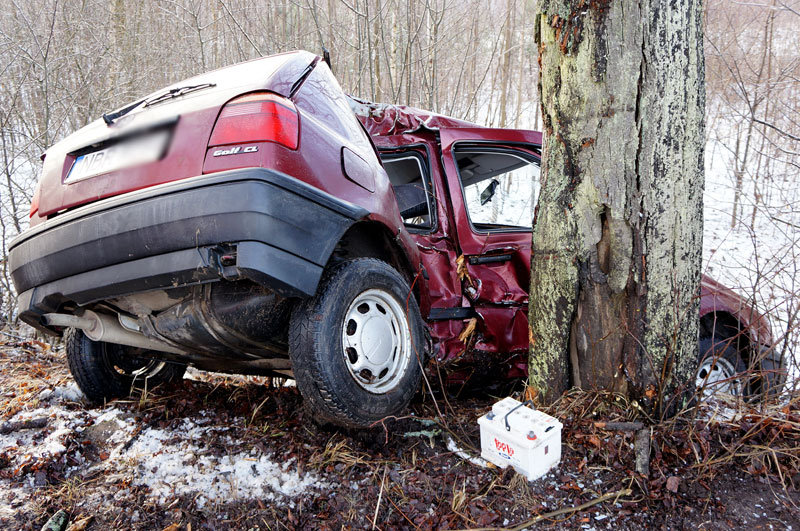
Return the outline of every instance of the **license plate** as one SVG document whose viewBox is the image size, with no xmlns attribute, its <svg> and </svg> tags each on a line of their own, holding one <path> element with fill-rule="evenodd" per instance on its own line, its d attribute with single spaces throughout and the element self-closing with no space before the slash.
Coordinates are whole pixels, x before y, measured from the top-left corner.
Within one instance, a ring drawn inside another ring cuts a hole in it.
<svg viewBox="0 0 800 531">
<path fill-rule="evenodd" d="M 118 143 L 104 149 L 82 155 L 76 158 L 64 182 L 68 184 L 125 168 L 141 165 L 160 159 L 164 153 L 169 135 L 169 131 L 159 131 Z"/>
</svg>

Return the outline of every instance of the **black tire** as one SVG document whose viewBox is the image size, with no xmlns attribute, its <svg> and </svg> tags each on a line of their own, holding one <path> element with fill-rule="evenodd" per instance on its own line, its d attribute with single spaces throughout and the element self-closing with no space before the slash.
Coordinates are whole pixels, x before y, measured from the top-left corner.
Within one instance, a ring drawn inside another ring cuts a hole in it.
<svg viewBox="0 0 800 531">
<path fill-rule="evenodd" d="M 315 296 L 298 304 L 292 315 L 289 336 L 290 357 L 296 382 L 310 412 L 317 422 L 345 427 L 364 428 L 405 409 L 419 388 L 425 356 L 424 326 L 417 303 L 406 282 L 398 272 L 386 263 L 375 259 L 356 259 L 336 265 L 325 273 Z M 406 327 L 398 330 L 393 323 L 405 321 Z M 344 347 L 357 339 L 359 345 Z M 391 346 L 384 348 L 387 338 L 391 340 Z M 405 350 L 410 339 L 410 352 Z M 382 368 L 381 363 L 388 364 L 389 368 Z M 378 375 L 370 371 L 374 367 Z"/>
<path fill-rule="evenodd" d="M 738 375 L 745 374 L 747 367 L 740 354 L 737 340 L 733 338 L 727 338 L 717 335 L 703 334 L 698 343 L 698 368 L 696 380 L 697 388 L 704 387 L 703 395 L 712 396 L 718 393 L 726 393 L 736 396 L 747 394 L 747 386 Z"/>
<path fill-rule="evenodd" d="M 760 373 L 754 380 L 751 386 L 754 392 L 757 396 L 772 397 L 778 396 L 782 392 L 785 385 L 788 373 L 784 357 L 779 354 L 777 359 L 771 356 L 777 356 L 773 353 L 769 353 L 760 360 Z"/>
<path fill-rule="evenodd" d="M 182 378 L 186 368 L 184 364 L 157 360 L 147 357 L 138 357 L 142 350 L 110 343 L 92 341 L 80 329 L 70 328 L 65 333 L 66 353 L 70 371 L 78 386 L 90 402 L 101 404 L 109 400 L 128 396 L 134 388 L 152 389 L 162 383 L 178 381 Z"/>
<path fill-rule="evenodd" d="M 717 378 L 712 374 L 706 376 L 709 370 L 714 371 L 728 372 L 727 379 L 735 383 L 732 390 L 723 385 L 717 386 L 716 392 L 727 392 L 750 400 L 779 395 L 785 384 L 787 373 L 783 357 L 770 352 L 763 356 L 751 348 L 748 341 L 706 332 L 702 335 L 698 345 L 698 372 L 697 381 L 698 387 L 702 381 L 713 381 Z M 714 395 L 714 386 L 709 386 L 705 396 Z M 753 360 L 753 366 L 749 365 L 748 360 Z M 742 357 L 742 352 L 747 353 L 746 357 Z"/>
</svg>

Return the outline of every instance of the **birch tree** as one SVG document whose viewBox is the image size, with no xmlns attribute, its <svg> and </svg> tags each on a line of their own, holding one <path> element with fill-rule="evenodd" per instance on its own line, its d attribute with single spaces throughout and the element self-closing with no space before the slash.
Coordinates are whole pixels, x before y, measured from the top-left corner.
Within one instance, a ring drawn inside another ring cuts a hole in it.
<svg viewBox="0 0 800 531">
<path fill-rule="evenodd" d="M 530 319 L 531 329 L 530 382 L 544 401 L 552 401 L 570 386 L 618 391 L 638 400 L 649 411 L 658 415 L 679 404 L 670 400 L 693 378 L 697 357 L 699 288 L 702 251 L 702 211 L 705 92 L 701 1 L 623 0 L 616 2 L 587 2 L 583 0 L 541 0 L 536 29 L 540 65 L 539 91 L 545 134 L 542 194 L 534 218 Z"/>
</svg>

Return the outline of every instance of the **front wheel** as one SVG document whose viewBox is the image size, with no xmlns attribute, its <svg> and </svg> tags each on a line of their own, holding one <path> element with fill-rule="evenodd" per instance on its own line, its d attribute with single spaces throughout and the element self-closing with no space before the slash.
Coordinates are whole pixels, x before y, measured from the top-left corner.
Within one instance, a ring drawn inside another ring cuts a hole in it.
<svg viewBox="0 0 800 531">
<path fill-rule="evenodd" d="M 424 327 L 416 301 L 403 277 L 387 263 L 374 259 L 356 259 L 339 264 L 326 273 L 315 296 L 298 305 L 293 313 L 290 326 L 290 353 L 294 375 L 299 389 L 316 420 L 345 427 L 366 427 L 386 417 L 397 414 L 407 406 L 419 387 L 424 359 Z"/>
<path fill-rule="evenodd" d="M 702 391 L 702 396 L 706 398 L 722 394 L 727 394 L 735 396 L 742 396 L 746 389 L 741 375 L 746 372 L 746 366 L 739 352 L 737 339 L 733 338 L 723 338 L 716 335 L 705 335 L 700 338 L 698 345 L 698 369 L 696 379 L 696 388 Z"/>
<path fill-rule="evenodd" d="M 109 400 L 128 396 L 134 388 L 150 389 L 162 383 L 177 381 L 182 378 L 186 368 L 184 364 L 159 360 L 143 356 L 140 349 L 110 343 L 93 341 L 86 336 L 82 330 L 69 328 L 65 333 L 66 354 L 70 371 L 78 386 L 90 402 L 101 404 Z"/>
<path fill-rule="evenodd" d="M 747 346 L 742 346 L 740 341 L 735 337 L 726 337 L 716 334 L 702 334 L 698 346 L 698 370 L 696 380 L 696 386 L 706 398 L 722 393 L 738 396 L 748 399 L 755 399 L 778 395 L 783 388 L 787 373 L 783 357 L 768 353 L 759 353 Z M 743 351 L 750 354 L 747 358 L 750 362 L 741 355 Z"/>
</svg>

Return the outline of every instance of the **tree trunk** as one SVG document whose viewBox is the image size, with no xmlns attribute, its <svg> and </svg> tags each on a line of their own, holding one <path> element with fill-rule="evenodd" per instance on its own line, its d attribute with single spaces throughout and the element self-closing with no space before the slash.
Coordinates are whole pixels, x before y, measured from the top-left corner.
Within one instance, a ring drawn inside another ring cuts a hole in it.
<svg viewBox="0 0 800 531">
<path fill-rule="evenodd" d="M 676 3 L 654 0 L 607 2 L 542 0 L 536 26 L 540 65 L 539 92 L 545 132 L 541 196 L 534 217 L 530 318 L 531 329 L 530 380 L 544 402 L 552 401 L 570 386 L 618 391 L 638 400 L 645 409 L 659 415 L 681 404 L 671 400 L 689 387 L 697 359 L 698 299 L 702 251 L 702 210 L 704 134 L 704 70 L 701 3 L 697 0 L 681 0 Z"/>
</svg>

